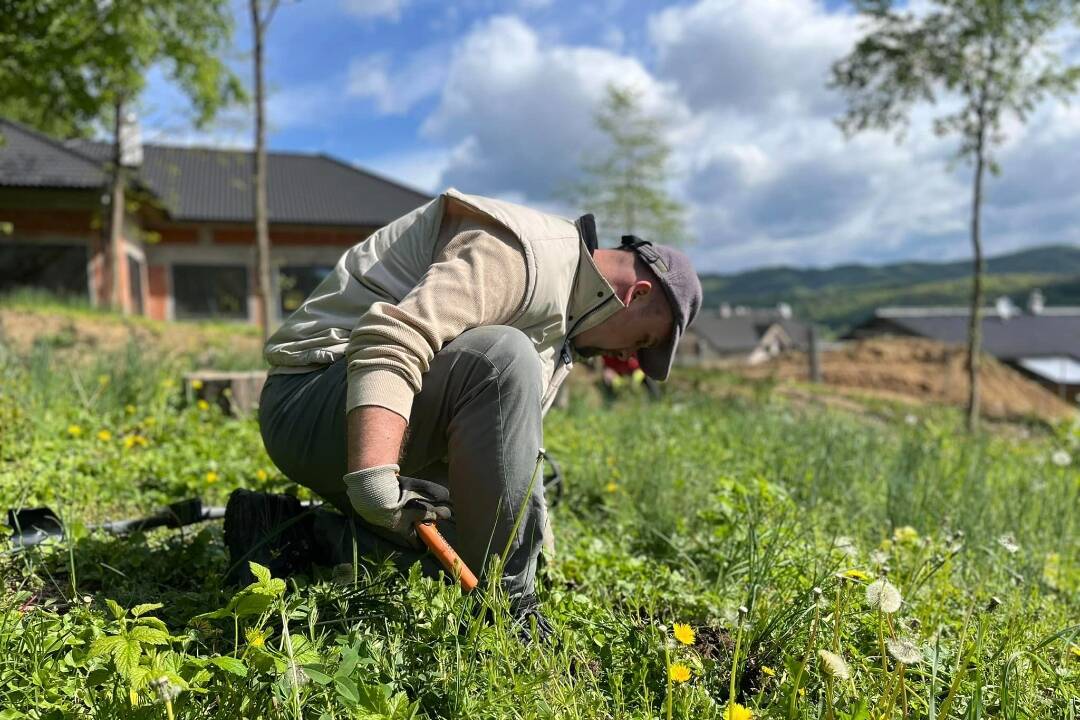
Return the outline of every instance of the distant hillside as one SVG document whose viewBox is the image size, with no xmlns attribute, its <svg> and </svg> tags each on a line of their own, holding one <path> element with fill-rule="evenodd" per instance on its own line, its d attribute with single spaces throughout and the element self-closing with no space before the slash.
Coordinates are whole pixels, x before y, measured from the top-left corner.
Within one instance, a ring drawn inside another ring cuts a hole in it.
<svg viewBox="0 0 1080 720">
<path fill-rule="evenodd" d="M 798 316 L 809 318 L 840 331 L 870 316 L 876 308 L 886 305 L 957 305 L 966 303 L 970 290 L 970 261 L 944 263 L 899 263 L 877 266 L 851 264 L 822 269 L 768 268 L 730 275 L 707 275 L 702 277 L 706 308 L 717 308 L 721 303 L 763 307 L 787 301 Z M 1031 289 L 1041 288 L 1049 305 L 1080 304 L 1080 246 L 1045 246 L 988 259 L 987 302 L 1005 294 L 1023 306 Z"/>
</svg>

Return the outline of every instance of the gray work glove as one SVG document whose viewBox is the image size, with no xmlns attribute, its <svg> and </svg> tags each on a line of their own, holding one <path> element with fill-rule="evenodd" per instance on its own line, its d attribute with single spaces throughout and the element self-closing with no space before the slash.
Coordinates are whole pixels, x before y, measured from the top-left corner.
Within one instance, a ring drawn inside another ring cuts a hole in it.
<svg viewBox="0 0 1080 720">
<path fill-rule="evenodd" d="M 348 473 L 343 478 L 351 505 L 360 517 L 370 524 L 388 530 L 408 545 L 415 548 L 423 547 L 415 532 L 414 523 L 422 521 L 444 520 L 451 517 L 451 503 L 448 489 L 439 484 L 398 474 L 400 467 L 394 463 L 364 469 Z"/>
</svg>

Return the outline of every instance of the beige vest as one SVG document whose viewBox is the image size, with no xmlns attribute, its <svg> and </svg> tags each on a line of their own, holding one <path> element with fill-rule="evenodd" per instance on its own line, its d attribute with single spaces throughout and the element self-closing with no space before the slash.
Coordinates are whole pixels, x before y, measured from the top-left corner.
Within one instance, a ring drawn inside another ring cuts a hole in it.
<svg viewBox="0 0 1080 720">
<path fill-rule="evenodd" d="M 507 202 L 464 194 L 453 189 L 382 228 L 362 242 L 349 249 L 301 307 L 293 313 L 267 343 L 263 353 L 273 373 L 306 371 L 332 363 L 344 355 L 352 328 L 374 302 L 397 303 L 417 285 L 435 256 L 441 222 L 448 209 L 477 213 L 504 226 L 521 241 L 527 261 L 526 290 L 521 310 L 509 324 L 530 337 L 542 362 L 544 383 L 543 412 L 547 411 L 572 364 L 568 340 L 576 331 L 604 320 L 622 307 L 609 284 L 598 271 L 573 221 Z"/>
</svg>

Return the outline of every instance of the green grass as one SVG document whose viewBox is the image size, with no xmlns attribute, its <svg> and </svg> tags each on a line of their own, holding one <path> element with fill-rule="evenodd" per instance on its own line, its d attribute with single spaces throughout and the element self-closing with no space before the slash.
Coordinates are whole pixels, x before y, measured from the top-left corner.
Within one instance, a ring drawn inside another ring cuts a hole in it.
<svg viewBox="0 0 1080 720">
<path fill-rule="evenodd" d="M 964 437 L 954 416 L 936 411 L 913 424 L 880 408 L 873 422 L 834 412 L 800 408 L 762 394 L 716 400 L 687 388 L 654 405 L 627 399 L 604 411 L 578 399 L 546 420 L 546 447 L 562 461 L 569 488 L 554 516 L 558 547 L 540 582 L 545 610 L 558 632 L 545 646 L 522 646 L 507 623 L 497 592 L 465 597 L 452 585 L 363 564 L 355 581 L 263 578 L 247 589 L 221 587 L 227 562 L 218 525 L 113 538 L 85 531 L 95 521 L 153 510 L 159 504 L 197 494 L 219 504 L 233 487 L 287 488 L 262 450 L 256 423 L 182 403 L 176 383 L 184 362 L 154 357 L 136 346 L 76 368 L 41 346 L 29 356 L 0 355 L 0 506 L 53 506 L 74 529 L 66 543 L 0 559 L 0 718 L 553 717 L 588 718 L 723 717 L 734 685 L 737 702 L 763 718 L 1077 718 L 1080 681 L 1080 432 L 1074 426 L 1032 432 L 1030 437 Z M 877 612 L 866 603 L 867 584 L 884 574 L 904 600 L 896 613 Z M 914 664 L 901 666 L 882 643 L 907 638 L 917 647 Z M 843 657 L 849 679 L 828 674 L 821 649 Z M 673 623 L 688 623 L 697 635 L 691 646 L 673 639 Z M 689 668 L 688 682 L 668 682 L 669 666 Z"/>
</svg>

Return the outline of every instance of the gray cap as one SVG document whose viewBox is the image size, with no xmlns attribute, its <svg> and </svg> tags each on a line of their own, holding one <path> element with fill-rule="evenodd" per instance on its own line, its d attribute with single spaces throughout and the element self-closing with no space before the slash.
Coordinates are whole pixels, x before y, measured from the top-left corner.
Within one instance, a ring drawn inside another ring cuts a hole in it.
<svg viewBox="0 0 1080 720">
<path fill-rule="evenodd" d="M 621 249 L 635 251 L 657 277 L 670 303 L 674 321 L 671 336 L 656 346 L 637 351 L 637 356 L 641 369 L 650 377 L 657 380 L 666 380 L 670 372 L 679 340 L 698 313 L 702 302 L 702 287 L 690 260 L 684 253 L 669 246 L 656 245 L 632 235 L 622 236 Z"/>
</svg>

